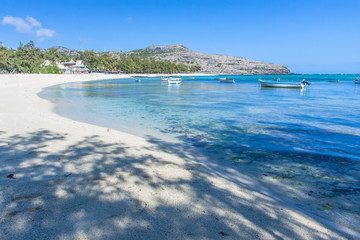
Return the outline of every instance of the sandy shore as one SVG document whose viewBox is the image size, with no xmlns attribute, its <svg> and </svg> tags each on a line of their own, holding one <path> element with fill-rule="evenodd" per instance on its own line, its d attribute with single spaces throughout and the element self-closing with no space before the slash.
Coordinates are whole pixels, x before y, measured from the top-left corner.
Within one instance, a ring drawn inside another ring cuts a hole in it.
<svg viewBox="0 0 360 240">
<path fill-rule="evenodd" d="M 218 166 L 209 159 L 202 159 L 181 145 L 171 145 L 156 139 L 146 139 L 121 132 L 67 119 L 54 113 L 52 103 L 36 96 L 42 89 L 49 86 L 68 82 L 127 77 L 126 75 L 112 75 L 90 74 L 88 75 L 0 75 L 0 153 L 0 239 L 261 239 L 359 239 L 357 233 L 326 221 L 303 213 L 291 204 L 273 195 L 255 179 L 243 172 L 233 171 L 230 167 Z M 14 178 L 6 178 L 10 174 L 14 174 Z"/>
</svg>

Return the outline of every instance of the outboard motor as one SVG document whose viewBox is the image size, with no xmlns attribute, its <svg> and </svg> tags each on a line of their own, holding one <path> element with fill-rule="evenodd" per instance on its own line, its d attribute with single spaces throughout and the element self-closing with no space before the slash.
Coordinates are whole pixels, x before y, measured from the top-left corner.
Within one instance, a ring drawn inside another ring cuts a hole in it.
<svg viewBox="0 0 360 240">
<path fill-rule="evenodd" d="M 312 83 L 307 82 L 304 78 L 302 81 L 302 84 L 306 85 L 304 84 L 310 85 Z"/>
</svg>

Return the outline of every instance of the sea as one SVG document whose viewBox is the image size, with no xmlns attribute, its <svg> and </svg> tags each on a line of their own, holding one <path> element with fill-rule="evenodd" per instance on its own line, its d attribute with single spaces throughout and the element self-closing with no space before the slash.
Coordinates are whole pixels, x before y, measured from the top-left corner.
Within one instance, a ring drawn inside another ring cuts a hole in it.
<svg viewBox="0 0 360 240">
<path fill-rule="evenodd" d="M 193 79 L 183 76 L 181 85 L 169 85 L 159 77 L 119 79 L 64 84 L 50 87 L 40 94 L 56 104 L 55 111 L 61 115 L 77 120 L 123 131 L 144 137 L 154 137 L 171 141 L 185 141 L 199 147 L 221 146 L 221 148 L 240 149 L 244 148 L 316 153 L 332 156 L 338 156 L 360 160 L 360 85 L 352 83 L 357 75 L 306 75 L 268 76 L 200 76 Z M 259 86 L 258 79 L 273 80 L 278 78 L 282 81 L 298 82 L 305 78 L 310 84 L 303 89 L 263 88 Z M 235 83 L 219 83 L 219 77 L 234 78 Z"/>
<path fill-rule="evenodd" d="M 150 139 L 158 139 L 176 144 L 182 144 L 202 153 L 207 153 L 224 164 L 232 162 L 254 166 L 262 173 L 261 177 L 288 184 L 293 190 L 285 189 L 294 199 L 302 197 L 303 201 L 319 199 L 318 210 L 334 199 L 339 199 L 338 205 L 332 203 L 331 208 L 346 213 L 359 219 L 360 209 L 360 84 L 354 84 L 353 80 L 360 75 L 341 74 L 337 75 L 317 74 L 307 75 L 225 76 L 196 76 L 192 78 L 183 75 L 181 85 L 169 85 L 158 77 L 118 79 L 71 83 L 53 86 L 45 89 L 40 96 L 53 102 L 57 113 L 68 118 L 126 132 Z M 262 88 L 257 81 L 278 79 L 288 82 L 299 82 L 304 79 L 311 84 L 302 89 L 272 88 Z M 234 78 L 235 83 L 219 83 L 221 77 Z M 340 204 L 346 202 L 346 208 Z"/>
</svg>

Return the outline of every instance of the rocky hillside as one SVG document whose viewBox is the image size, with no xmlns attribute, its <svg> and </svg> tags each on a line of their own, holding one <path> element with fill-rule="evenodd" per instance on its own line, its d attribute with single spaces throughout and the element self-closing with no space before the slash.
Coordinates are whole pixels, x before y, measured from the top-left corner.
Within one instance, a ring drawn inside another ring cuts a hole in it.
<svg viewBox="0 0 360 240">
<path fill-rule="evenodd" d="M 54 49 L 55 47 L 58 51 L 60 53 L 71 56 L 75 56 L 80 55 L 79 52 L 81 51 L 77 50 L 71 50 L 65 47 L 59 46 L 54 46 Z"/>
<path fill-rule="evenodd" d="M 179 44 L 175 45 L 158 46 L 153 45 L 143 49 L 131 51 L 127 54 L 136 54 L 143 57 L 153 57 L 159 60 L 164 60 L 179 63 L 183 63 L 187 65 L 197 65 L 201 66 L 201 72 L 207 72 L 221 74 L 250 75 L 291 74 L 291 72 L 284 66 L 271 63 L 249 60 L 244 58 L 222 55 L 201 53 L 192 51 L 183 45 Z"/>
<path fill-rule="evenodd" d="M 119 58 L 122 55 L 138 55 L 143 58 L 154 58 L 157 60 L 169 61 L 179 63 L 183 63 L 189 66 L 195 66 L 197 65 L 201 67 L 201 72 L 205 72 L 219 74 L 246 75 L 264 75 L 291 74 L 290 70 L 284 66 L 276 64 L 264 62 L 249 60 L 244 58 L 215 54 L 207 54 L 193 51 L 180 44 L 175 45 L 168 45 L 164 46 L 158 45 L 153 45 L 146 48 L 128 52 L 118 51 L 109 51 L 108 53 Z M 62 47 L 56 47 L 59 52 L 72 56 L 77 56 L 82 51 L 76 50 L 72 50 Z M 99 52 L 98 55 L 103 54 Z"/>
</svg>

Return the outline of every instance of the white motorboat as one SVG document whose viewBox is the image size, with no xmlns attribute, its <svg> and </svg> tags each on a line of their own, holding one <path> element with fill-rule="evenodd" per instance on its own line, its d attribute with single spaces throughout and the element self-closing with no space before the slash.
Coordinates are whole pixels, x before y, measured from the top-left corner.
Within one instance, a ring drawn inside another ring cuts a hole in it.
<svg viewBox="0 0 360 240">
<path fill-rule="evenodd" d="M 175 84 L 180 84 L 181 82 L 181 78 L 176 78 L 170 77 L 171 78 L 167 78 L 169 79 L 167 80 L 169 85 L 172 84 L 170 85 Z"/>
<path fill-rule="evenodd" d="M 268 81 L 259 79 L 259 83 L 261 84 L 261 87 L 279 88 L 297 88 L 302 89 L 306 84 L 310 84 L 303 80 L 303 81 L 299 83 L 295 82 L 288 82 L 272 81 Z"/>
</svg>

